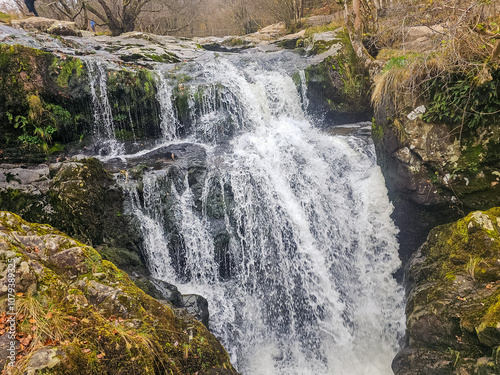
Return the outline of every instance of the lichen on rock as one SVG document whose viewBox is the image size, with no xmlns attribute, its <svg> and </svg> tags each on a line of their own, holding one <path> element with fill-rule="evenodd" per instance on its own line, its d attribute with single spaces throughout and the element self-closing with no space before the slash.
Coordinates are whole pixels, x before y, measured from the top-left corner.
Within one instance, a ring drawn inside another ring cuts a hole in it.
<svg viewBox="0 0 500 375">
<path fill-rule="evenodd" d="M 17 328 L 15 338 L 17 357 L 14 373 L 49 374 L 53 375 L 68 374 L 237 374 L 230 363 L 228 354 L 217 340 L 202 324 L 183 312 L 174 310 L 150 297 L 134 285 L 127 275 L 108 261 L 104 261 L 94 249 L 68 237 L 48 225 L 32 224 L 9 212 L 0 212 L 0 305 L 4 312 L 8 302 L 7 262 L 15 262 Z M 6 323 L 7 316 L 3 313 L 0 317 L 2 324 Z M 0 366 L 6 366 L 5 357 L 1 356 Z M 6 335 L 6 330 L 0 330 L 0 339 Z"/>
<path fill-rule="evenodd" d="M 499 363 L 495 364 L 495 354 L 500 344 L 500 208 L 496 207 L 484 212 L 476 211 L 455 222 L 437 227 L 430 232 L 426 241 L 411 260 L 408 266 L 409 295 L 406 312 L 407 316 L 408 347 L 399 353 L 392 365 L 396 375 L 424 374 L 470 374 L 483 373 L 487 367 L 492 369 L 492 374 L 500 371 Z"/>
</svg>

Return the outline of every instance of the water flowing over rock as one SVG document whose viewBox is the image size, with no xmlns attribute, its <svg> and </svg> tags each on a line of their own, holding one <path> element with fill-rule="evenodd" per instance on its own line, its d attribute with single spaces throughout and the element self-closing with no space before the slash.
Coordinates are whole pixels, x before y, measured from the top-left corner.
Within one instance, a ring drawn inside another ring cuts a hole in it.
<svg viewBox="0 0 500 375">
<path fill-rule="evenodd" d="M 391 275 L 399 268 L 395 228 L 389 218 L 391 211 L 379 170 L 375 165 L 373 146 L 368 137 L 348 135 L 327 136 L 314 128 L 303 109 L 302 86 L 297 87 L 290 75 L 271 68 L 267 55 L 263 58 L 217 57 L 200 67 L 190 67 L 192 80 L 183 84 L 191 126 L 177 131 L 179 141 L 191 140 L 195 145 L 185 143 L 157 146 L 156 150 L 123 156 L 131 167 L 127 176 L 121 175 L 122 185 L 129 193 L 129 208 L 142 228 L 145 256 L 154 278 L 175 283 L 181 292 L 201 294 L 208 300 L 211 330 L 223 340 L 240 372 L 247 374 L 387 374 L 402 331 L 402 292 Z M 160 101 L 169 108 L 173 108 L 170 91 Z M 146 168 L 136 168 L 146 162 Z"/>
<path fill-rule="evenodd" d="M 209 52 L 193 46 L 194 42 L 186 41 L 187 47 L 179 47 L 180 42 L 139 33 L 125 35 L 119 39 L 94 39 L 105 46 L 90 45 L 77 38 L 49 41 L 65 52 L 79 50 L 85 56 L 68 64 L 49 54 L 44 55 L 68 81 L 61 80 L 70 94 L 76 93 L 74 82 L 84 82 L 78 97 L 86 99 L 85 127 L 79 140 L 74 133 L 69 154 L 75 157 L 51 169 L 48 199 L 55 199 L 62 213 L 59 225 L 83 227 L 95 234 L 97 249 L 119 264 L 126 247 L 113 245 L 118 230 L 130 235 L 134 226 L 140 231 L 142 253 L 153 279 L 143 288 L 162 299 L 186 308 L 204 322 L 229 350 L 233 364 L 244 374 L 285 374 L 388 375 L 403 332 L 403 291 L 392 275 L 402 266 L 398 258 L 397 229 L 389 218 L 392 210 L 365 122 L 327 134 L 320 130 L 350 119 L 367 119 L 366 102 L 358 97 L 366 76 L 343 68 L 355 59 L 345 34 L 341 30 L 299 42 L 304 46 L 289 52 L 270 42 L 229 54 Z M 65 275 L 86 291 L 85 298 L 75 298 L 75 305 L 104 304 L 116 314 L 125 314 L 123 303 L 115 303 L 114 288 L 97 277 L 82 282 L 82 275 L 90 269 L 75 267 Z M 75 251 L 59 255 L 62 264 L 78 263 L 82 253 Z M 146 50 L 152 45 L 175 51 L 175 56 L 151 55 Z M 99 206 L 107 206 L 108 196 L 113 209 L 105 212 L 110 222 L 127 223 L 112 231 Z M 85 156 L 99 157 L 109 172 L 103 171 L 101 165 Z M 15 182 L 9 174 L 5 176 L 6 191 Z M 113 212 L 125 194 L 125 209 Z M 101 176 L 92 189 L 93 173 Z M 343 85 L 351 72 L 351 88 Z M 35 37 L 31 44 L 49 44 Z M 93 212 L 99 216 L 84 222 Z M 26 34 L 16 40 L 26 42 Z M 137 42 L 139 46 L 123 45 Z"/>
</svg>

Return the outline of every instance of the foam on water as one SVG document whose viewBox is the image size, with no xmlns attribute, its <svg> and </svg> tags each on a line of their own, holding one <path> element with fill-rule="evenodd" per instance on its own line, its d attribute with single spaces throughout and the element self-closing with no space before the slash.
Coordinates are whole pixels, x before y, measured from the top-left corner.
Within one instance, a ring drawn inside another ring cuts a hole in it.
<svg viewBox="0 0 500 375">
<path fill-rule="evenodd" d="M 380 170 L 375 161 L 373 143 L 365 137 L 327 135 L 318 130 L 304 112 L 305 85 L 296 87 L 290 75 L 255 64 L 240 66 L 221 56 L 198 68 L 204 81 L 185 88 L 193 93 L 190 103 L 193 131 L 187 138 L 205 144 L 208 168 L 199 209 L 187 176 L 174 184 L 166 171 L 148 171 L 143 180 L 143 199 L 131 188 L 130 204 L 142 226 L 147 257 L 154 277 L 176 284 L 182 293 L 200 293 L 209 300 L 211 330 L 223 341 L 240 373 L 247 375 L 281 374 L 300 375 L 392 375 L 390 366 L 404 328 L 403 291 L 391 275 L 401 266 L 398 257 L 397 230 L 390 218 L 392 209 Z M 167 213 L 175 218 L 175 229 L 182 240 L 181 255 L 166 247 L 172 234 L 166 228 L 160 196 L 168 186 L 170 190 L 172 206 Z M 216 232 L 225 234 L 224 252 L 217 254 L 213 220 L 208 213 L 209 196 L 219 190 L 222 209 Z M 234 130 L 221 148 L 222 124 L 230 124 Z M 162 105 L 162 120 L 169 118 L 169 98 L 160 98 Z"/>
</svg>

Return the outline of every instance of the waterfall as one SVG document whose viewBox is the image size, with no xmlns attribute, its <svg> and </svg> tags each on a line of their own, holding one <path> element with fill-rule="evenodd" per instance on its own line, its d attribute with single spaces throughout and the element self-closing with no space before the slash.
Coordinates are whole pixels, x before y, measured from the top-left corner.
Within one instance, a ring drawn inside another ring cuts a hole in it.
<svg viewBox="0 0 500 375">
<path fill-rule="evenodd" d="M 90 92 L 92 99 L 92 106 L 94 122 L 94 132 L 96 140 L 98 144 L 98 153 L 113 156 L 123 153 L 123 145 L 116 140 L 115 135 L 115 130 L 112 112 L 107 93 L 107 72 L 103 63 L 98 61 L 89 60 L 85 60 L 89 76 L 89 82 Z"/>
<path fill-rule="evenodd" d="M 177 114 L 174 107 L 172 102 L 173 98 L 173 92 L 171 84 L 167 80 L 162 72 L 157 73 L 158 81 L 157 79 L 158 85 L 157 98 L 160 105 L 161 112 L 160 114 L 162 137 L 165 140 L 172 140 L 176 138 L 177 132 L 178 123 L 177 118 Z"/>
<path fill-rule="evenodd" d="M 309 105 L 309 100 L 307 97 L 307 84 L 305 72 L 304 70 L 300 70 L 299 72 L 300 84 L 300 91 L 302 102 L 303 109 L 306 113 L 307 112 Z"/>
<path fill-rule="evenodd" d="M 153 276 L 178 286 L 182 293 L 199 293 L 208 299 L 210 311 L 210 328 L 229 351 L 233 362 L 243 375 L 392 375 L 390 366 L 404 328 L 403 291 L 391 275 L 399 268 L 397 230 L 390 218 L 392 209 L 381 172 L 375 161 L 374 147 L 368 137 L 349 135 L 328 135 L 318 130 L 304 112 L 307 105 L 303 73 L 298 89 L 289 74 L 273 64 L 236 57 L 219 56 L 196 67 L 197 78 L 185 87 L 192 125 L 183 140 L 192 144 L 192 150 L 165 168 L 146 171 L 138 187 L 127 183 L 130 209 L 140 223 L 145 241 L 144 251 Z M 170 90 L 165 86 L 159 91 L 163 122 L 175 123 Z M 174 135 L 175 131 L 167 130 L 164 135 Z"/>
</svg>

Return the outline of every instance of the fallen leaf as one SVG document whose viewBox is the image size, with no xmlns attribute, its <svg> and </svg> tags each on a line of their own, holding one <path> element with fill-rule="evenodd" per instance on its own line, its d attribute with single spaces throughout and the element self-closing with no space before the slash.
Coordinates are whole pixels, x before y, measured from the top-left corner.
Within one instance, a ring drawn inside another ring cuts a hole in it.
<svg viewBox="0 0 500 375">
<path fill-rule="evenodd" d="M 54 315 L 50 312 L 46 314 L 45 318 L 47 319 L 51 319 L 53 316 Z"/>
<path fill-rule="evenodd" d="M 103 358 L 104 356 L 105 358 L 105 353 L 103 352 L 97 355 L 98 360 L 99 359 Z"/>
<path fill-rule="evenodd" d="M 36 320 L 34 318 L 30 318 L 29 321 L 29 323 L 34 324 L 36 323 Z"/>
<path fill-rule="evenodd" d="M 85 348 L 87 349 L 82 349 L 82 352 L 85 353 L 90 353 L 91 351 L 91 349 Z"/>
<path fill-rule="evenodd" d="M 30 335 L 26 337 L 19 340 L 22 345 L 26 346 L 30 345 L 29 344 L 32 340 L 32 336 Z"/>
<path fill-rule="evenodd" d="M 57 340 L 47 339 L 44 343 L 45 346 L 51 346 L 59 344 Z"/>
<path fill-rule="evenodd" d="M 32 326 L 31 329 L 31 331 L 35 331 L 39 328 L 36 326 Z"/>
<path fill-rule="evenodd" d="M 21 297 L 25 296 L 24 295 L 24 293 L 20 292 L 16 294 L 16 296 Z"/>
</svg>

